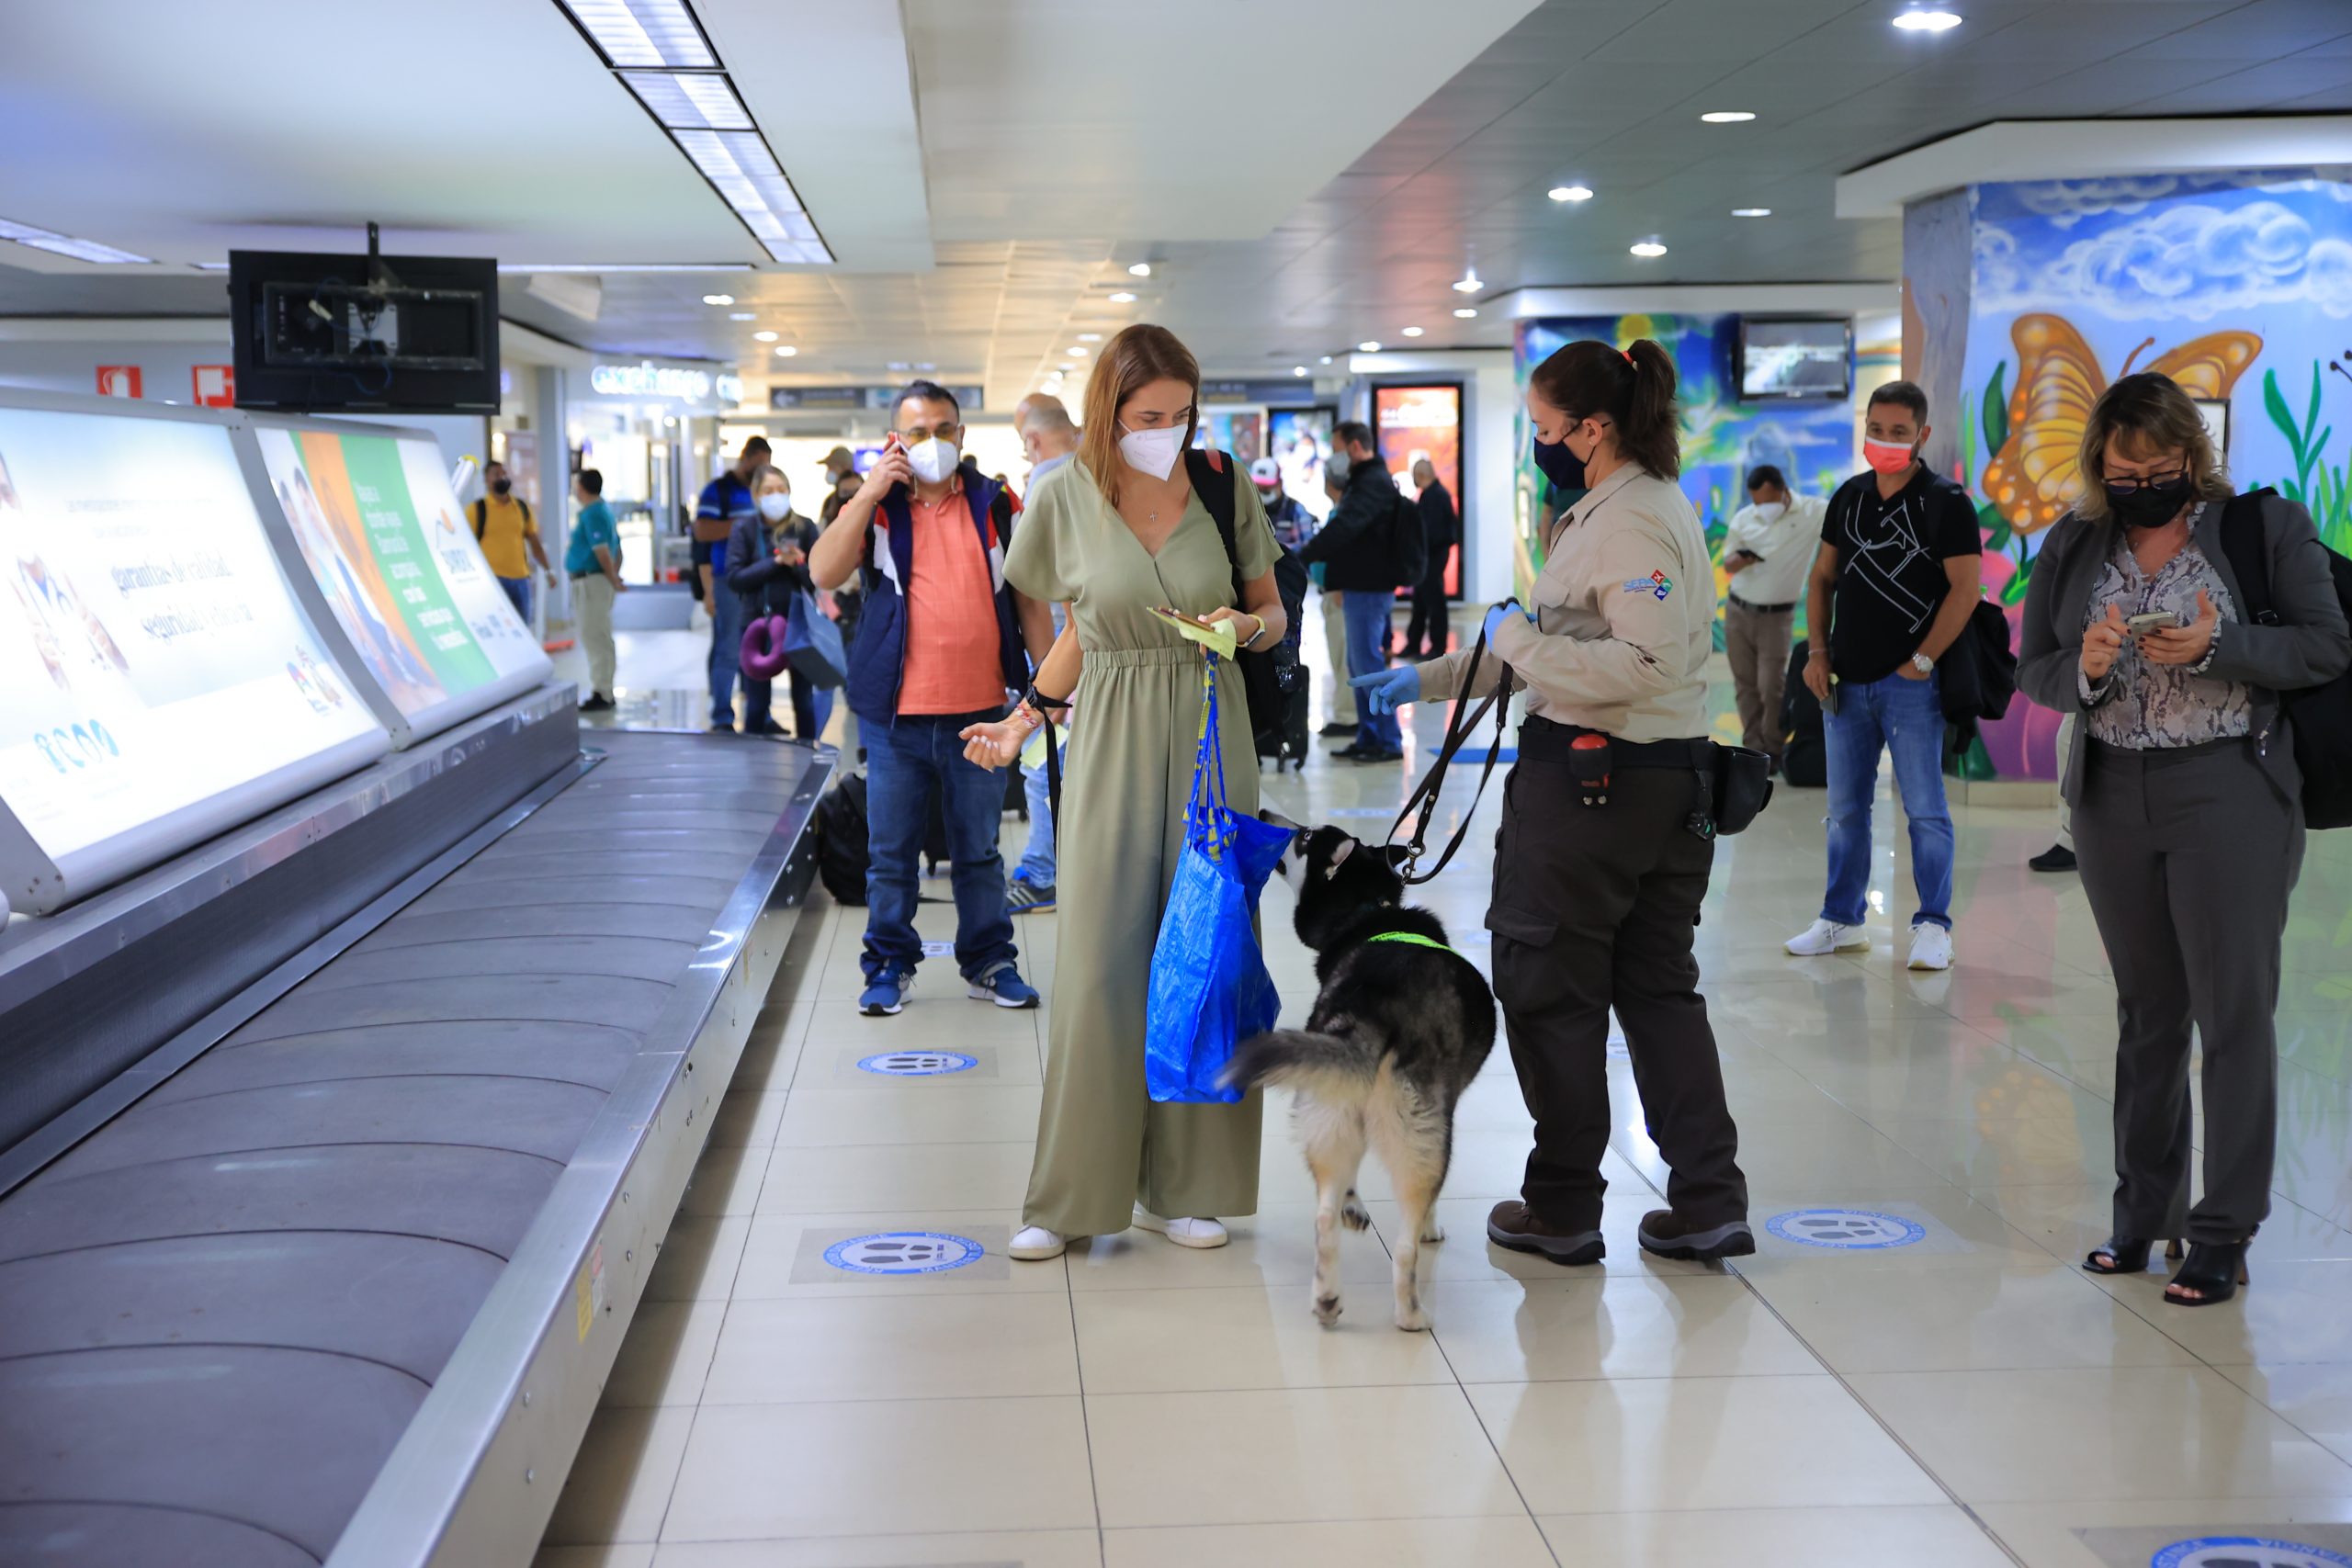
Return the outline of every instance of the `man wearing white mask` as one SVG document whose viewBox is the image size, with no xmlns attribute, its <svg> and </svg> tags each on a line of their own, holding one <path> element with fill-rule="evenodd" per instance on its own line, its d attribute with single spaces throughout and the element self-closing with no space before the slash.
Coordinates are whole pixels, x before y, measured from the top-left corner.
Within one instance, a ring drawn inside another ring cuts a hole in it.
<svg viewBox="0 0 2352 1568">
<path fill-rule="evenodd" d="M 1792 639 L 1793 611 L 1803 599 L 1821 536 L 1826 499 L 1792 494 L 1779 468 L 1766 463 L 1750 470 L 1747 479 L 1747 503 L 1734 515 L 1726 529 L 1724 563 L 1731 580 L 1724 616 L 1725 649 L 1732 672 L 1744 747 L 1766 752 L 1777 771 L 1784 744 L 1779 716 Z"/>
<path fill-rule="evenodd" d="M 918 862 L 934 798 L 944 807 L 957 919 L 956 957 L 970 998 L 1007 1008 L 1035 1008 L 1040 998 L 1019 976 L 998 835 L 1004 797 L 1002 783 L 964 755 L 963 728 L 1003 716 L 1009 694 L 1027 687 L 1031 649 L 1041 658 L 1054 639 L 1048 610 L 1017 595 L 1004 583 L 1003 557 L 1014 519 L 1009 495 L 962 458 L 960 411 L 953 393 L 931 381 L 910 383 L 895 404 L 893 438 L 861 486 L 808 554 L 814 582 L 831 591 L 860 576 L 866 602 L 849 659 L 846 698 L 866 746 L 870 866 L 861 1012 L 873 1017 L 899 1013 L 922 950 L 913 921 L 918 895 Z"/>
</svg>

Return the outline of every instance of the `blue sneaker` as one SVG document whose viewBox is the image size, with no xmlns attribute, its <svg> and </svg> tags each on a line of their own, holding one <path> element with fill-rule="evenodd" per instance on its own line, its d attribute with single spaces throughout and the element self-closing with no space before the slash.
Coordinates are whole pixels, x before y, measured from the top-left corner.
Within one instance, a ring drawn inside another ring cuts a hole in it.
<svg viewBox="0 0 2352 1568">
<path fill-rule="evenodd" d="M 875 978 L 862 993 L 859 1001 L 859 1010 L 862 1015 L 871 1017 L 898 1015 L 903 1009 L 905 994 L 911 987 L 912 976 L 892 971 Z"/>
<path fill-rule="evenodd" d="M 1018 1010 L 1035 1009 L 1040 1005 L 1040 994 L 1022 979 L 1013 965 L 1008 963 L 982 978 L 969 983 L 967 996 L 971 999 L 991 1001 L 1000 1008 Z"/>
</svg>

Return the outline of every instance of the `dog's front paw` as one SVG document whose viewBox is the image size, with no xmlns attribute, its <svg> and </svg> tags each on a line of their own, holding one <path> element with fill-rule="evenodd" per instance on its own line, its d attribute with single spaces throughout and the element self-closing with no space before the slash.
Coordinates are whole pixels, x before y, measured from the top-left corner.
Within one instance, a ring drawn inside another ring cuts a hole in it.
<svg viewBox="0 0 2352 1568">
<path fill-rule="evenodd" d="M 1433 1219 L 1424 1225 L 1419 1240 L 1424 1245 L 1442 1244 L 1447 1238 L 1444 1227 Z"/>
<path fill-rule="evenodd" d="M 1408 1332 L 1423 1332 L 1430 1328 L 1430 1322 L 1426 1313 L 1417 1303 L 1411 1306 L 1399 1309 L 1396 1315 L 1396 1325 L 1400 1330 Z"/>
<path fill-rule="evenodd" d="M 1319 1324 L 1326 1328 L 1335 1326 L 1342 1312 L 1340 1297 L 1335 1293 L 1316 1296 L 1314 1303 L 1314 1314 Z"/>
<path fill-rule="evenodd" d="M 1350 1229 L 1361 1232 L 1369 1229 L 1372 1224 L 1372 1218 L 1367 1209 L 1356 1193 L 1351 1190 L 1347 1195 L 1341 1210 L 1341 1220 Z"/>
</svg>

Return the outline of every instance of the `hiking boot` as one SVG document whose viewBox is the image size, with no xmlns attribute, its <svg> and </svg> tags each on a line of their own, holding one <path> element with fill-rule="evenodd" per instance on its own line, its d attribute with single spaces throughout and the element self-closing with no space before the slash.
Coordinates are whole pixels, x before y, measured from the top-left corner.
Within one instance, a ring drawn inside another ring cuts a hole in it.
<svg viewBox="0 0 2352 1568">
<path fill-rule="evenodd" d="M 1535 1216 L 1521 1201 L 1500 1201 L 1490 1211 L 1487 1228 L 1489 1241 L 1505 1248 L 1539 1255 L 1562 1265 L 1583 1266 L 1600 1262 L 1605 1255 L 1605 1244 L 1599 1229 L 1573 1232 L 1558 1228 Z"/>
<path fill-rule="evenodd" d="M 1637 1232 L 1641 1248 L 1658 1257 L 1680 1260 L 1707 1261 L 1755 1253 L 1753 1231 L 1744 1219 L 1708 1227 L 1698 1227 L 1668 1210 L 1657 1210 L 1645 1214 Z"/>
</svg>

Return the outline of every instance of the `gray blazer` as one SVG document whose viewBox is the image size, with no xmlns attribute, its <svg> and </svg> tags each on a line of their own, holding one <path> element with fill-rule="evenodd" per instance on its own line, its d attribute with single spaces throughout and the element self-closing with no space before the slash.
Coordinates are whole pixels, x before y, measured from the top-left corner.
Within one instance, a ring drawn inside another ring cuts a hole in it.
<svg viewBox="0 0 2352 1568">
<path fill-rule="evenodd" d="M 2301 783 L 2278 693 L 2324 683 L 2352 665 L 2352 638 L 2315 526 L 2303 506 L 2272 494 L 2259 503 L 2277 626 L 2230 622 L 2220 628 L 2209 675 L 2252 686 L 2252 740 L 2266 773 L 2289 801 L 2300 796 Z M 2110 555 L 2116 524 L 2088 522 L 2071 513 L 2053 525 L 2035 562 L 2024 610 L 2017 684 L 2031 700 L 2063 713 L 2081 713 L 2080 651 L 2088 607 L 2102 566 Z M 2239 605 L 2245 601 L 2221 537 L 2223 503 L 2209 503 L 2194 532 L 2193 539 Z M 2076 725 L 2071 754 L 2062 761 L 2061 795 L 2071 805 L 2078 802 L 2089 742 L 2087 726 Z"/>
</svg>

